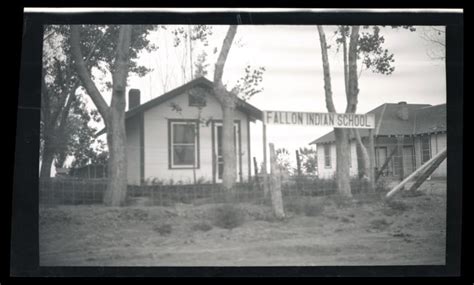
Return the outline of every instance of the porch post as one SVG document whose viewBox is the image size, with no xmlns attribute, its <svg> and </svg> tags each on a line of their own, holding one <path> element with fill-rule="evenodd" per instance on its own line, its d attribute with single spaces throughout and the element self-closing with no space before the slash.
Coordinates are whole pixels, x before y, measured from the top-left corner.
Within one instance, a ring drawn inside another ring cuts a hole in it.
<svg viewBox="0 0 474 285">
<path fill-rule="evenodd" d="M 374 139 L 375 141 L 373 129 L 369 129 L 369 156 L 370 160 L 369 171 L 370 191 L 375 191 L 375 144 Z"/>
<path fill-rule="evenodd" d="M 264 193 L 264 197 L 268 197 L 269 191 L 269 187 L 268 183 L 269 183 L 268 179 L 267 170 L 267 147 L 266 128 L 266 124 L 264 120 L 263 125 L 263 166 L 262 171 L 264 179 L 263 182 Z"/>
<path fill-rule="evenodd" d="M 397 135 L 397 147 L 398 161 L 399 175 L 400 181 L 403 181 L 404 177 L 404 168 L 403 145 L 404 137 L 403 135 L 399 135 L 398 137 Z"/>
</svg>

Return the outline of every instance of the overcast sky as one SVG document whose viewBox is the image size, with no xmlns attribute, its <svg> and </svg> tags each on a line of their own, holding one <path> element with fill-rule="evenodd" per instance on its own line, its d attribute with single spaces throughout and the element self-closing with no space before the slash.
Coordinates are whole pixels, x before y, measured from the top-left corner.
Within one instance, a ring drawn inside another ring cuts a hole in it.
<svg viewBox="0 0 474 285">
<path fill-rule="evenodd" d="M 239 26 L 237 34 L 226 64 L 223 78 L 230 88 L 242 74 L 246 64 L 265 67 L 263 83 L 264 91 L 251 98 L 249 102 L 262 110 L 326 112 L 319 37 L 315 26 Z M 381 32 L 385 39 L 384 47 L 395 54 L 395 71 L 392 75 L 386 76 L 364 71 L 360 77 L 359 86 L 360 91 L 357 112 L 364 113 L 384 103 L 395 103 L 401 101 L 412 103 L 442 104 L 446 102 L 446 78 L 444 61 L 431 59 L 428 55 L 428 51 L 439 48 L 421 38 L 423 27 L 417 27 L 417 31 L 413 32 L 403 29 L 382 28 Z M 181 70 L 180 63 L 189 66 L 189 53 L 183 56 L 184 46 L 173 48 L 173 39 L 169 31 L 177 27 L 169 25 L 167 30 L 159 30 L 150 35 L 150 39 L 160 47 L 158 52 L 142 55 L 139 62 L 155 70 L 143 78 L 132 76 L 129 80 L 129 88 L 139 88 L 142 92 L 142 103 L 158 96 L 180 85 L 190 78 L 188 73 L 184 79 Z M 267 128 L 268 142 L 274 142 L 277 148 L 284 147 L 292 152 L 299 147 L 308 146 L 308 143 L 331 130 L 330 128 L 312 127 L 276 126 L 272 125 Z M 336 52 L 334 43 L 329 55 L 334 100 L 337 111 L 342 112 L 346 106 L 344 92 L 342 54 Z M 213 64 L 218 53 L 212 53 L 216 47 L 219 51 L 228 26 L 212 26 L 213 32 L 207 47 L 197 43 L 193 45 L 193 61 L 199 52 L 204 49 L 208 52 L 209 70 L 208 78 L 212 80 Z M 261 161 L 262 153 L 262 135 L 261 124 L 252 124 L 252 155 Z M 329 44 L 334 41 L 333 33 L 335 26 L 324 26 Z"/>
</svg>

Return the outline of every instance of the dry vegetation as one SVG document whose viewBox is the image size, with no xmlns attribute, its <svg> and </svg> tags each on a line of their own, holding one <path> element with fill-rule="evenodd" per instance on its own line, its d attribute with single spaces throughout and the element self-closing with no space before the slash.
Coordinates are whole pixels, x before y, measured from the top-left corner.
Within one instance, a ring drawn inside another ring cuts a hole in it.
<svg viewBox="0 0 474 285">
<path fill-rule="evenodd" d="M 288 265 L 386 265 L 445 264 L 445 243 L 446 209 L 445 182 L 428 182 L 424 187 L 424 195 L 401 195 L 389 203 L 382 201 L 378 195 L 360 195 L 350 202 L 336 196 L 307 198 L 284 201 L 288 218 L 281 221 L 275 220 L 269 207 L 250 203 L 230 204 L 177 204 L 173 207 L 144 206 L 108 207 L 89 205 L 44 207 L 40 208 L 40 262 L 42 266 L 54 265 L 71 266 L 224 266 L 240 265 L 257 266 Z"/>
</svg>

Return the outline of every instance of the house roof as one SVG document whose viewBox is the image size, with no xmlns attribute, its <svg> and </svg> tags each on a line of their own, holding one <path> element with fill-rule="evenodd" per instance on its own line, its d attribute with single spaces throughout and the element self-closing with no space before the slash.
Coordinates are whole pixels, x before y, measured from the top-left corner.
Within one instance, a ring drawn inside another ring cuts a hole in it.
<svg viewBox="0 0 474 285">
<path fill-rule="evenodd" d="M 376 125 L 374 134 L 377 136 L 404 135 L 412 135 L 446 131 L 446 104 L 434 106 L 426 104 L 405 104 L 401 103 L 385 103 L 370 111 L 366 114 L 374 114 Z M 329 143 L 335 141 L 334 130 L 309 143 L 312 144 Z M 399 113 L 402 107 L 406 107 L 407 116 L 404 120 L 400 118 Z M 368 129 L 359 129 L 359 132 L 362 138 L 368 136 Z M 350 134 L 350 139 L 354 138 L 352 131 Z"/>
<path fill-rule="evenodd" d="M 198 86 L 208 89 L 210 94 L 215 95 L 213 91 L 213 82 L 204 77 L 199 77 L 166 93 L 138 106 L 133 108 L 129 110 L 125 113 L 125 118 L 126 120 L 146 111 L 167 101 L 173 98 L 186 92 L 186 91 Z M 250 104 L 239 98 L 237 99 L 236 109 L 240 111 L 249 115 L 252 120 L 262 120 L 263 116 L 263 112 L 254 106 Z M 95 135 L 98 136 L 105 132 L 105 127 Z"/>
</svg>

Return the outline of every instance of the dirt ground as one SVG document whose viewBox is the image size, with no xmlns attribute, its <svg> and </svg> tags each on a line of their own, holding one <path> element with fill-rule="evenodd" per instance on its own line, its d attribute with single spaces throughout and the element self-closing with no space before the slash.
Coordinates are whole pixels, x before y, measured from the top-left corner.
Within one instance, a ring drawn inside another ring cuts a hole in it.
<svg viewBox="0 0 474 285">
<path fill-rule="evenodd" d="M 347 205 L 331 197 L 313 197 L 310 201 L 323 206 L 323 211 L 312 216 L 287 211 L 288 217 L 282 221 L 273 220 L 269 207 L 250 204 L 237 205 L 245 214 L 243 224 L 230 230 L 217 227 L 212 222 L 217 204 L 194 205 L 178 204 L 173 207 L 135 206 L 113 208 L 94 205 L 40 207 L 40 266 L 47 266 L 309 266 L 332 265 L 443 265 L 445 261 L 446 195 L 446 181 L 432 181 L 424 184 L 423 195 L 413 197 L 398 195 L 392 205 L 374 197 L 360 196 Z"/>
</svg>

